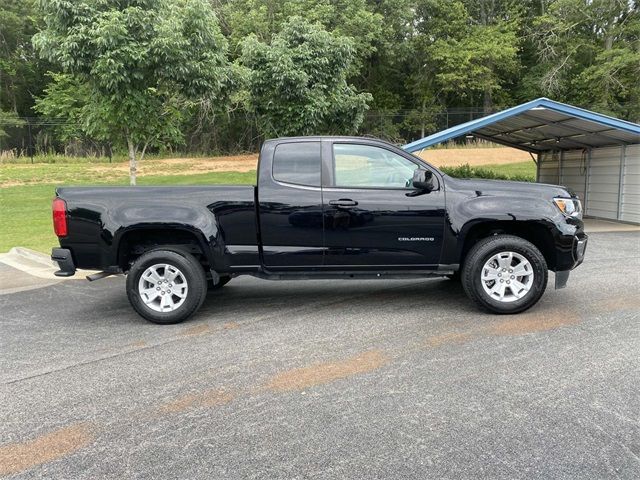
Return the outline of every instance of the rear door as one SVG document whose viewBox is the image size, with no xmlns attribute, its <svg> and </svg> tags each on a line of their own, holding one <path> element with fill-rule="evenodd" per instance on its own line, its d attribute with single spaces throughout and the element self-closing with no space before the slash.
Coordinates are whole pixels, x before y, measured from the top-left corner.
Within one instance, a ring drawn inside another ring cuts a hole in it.
<svg viewBox="0 0 640 480">
<path fill-rule="evenodd" d="M 263 265 L 272 270 L 291 270 L 302 269 L 307 270 L 322 266 L 323 262 L 323 224 L 321 141 L 292 140 L 266 144 L 261 153 L 258 194 L 260 231 L 262 242 Z"/>
<path fill-rule="evenodd" d="M 420 164 L 410 156 L 379 145 L 345 141 L 326 141 L 323 145 L 327 175 L 323 186 L 325 253 L 325 267 L 332 269 L 436 269 L 441 255 L 445 212 L 444 192 L 438 175 L 434 172 L 438 188 L 434 191 L 417 196 L 407 195 L 416 191 L 411 185 L 413 173 L 417 168 L 428 168 L 427 164 Z"/>
</svg>

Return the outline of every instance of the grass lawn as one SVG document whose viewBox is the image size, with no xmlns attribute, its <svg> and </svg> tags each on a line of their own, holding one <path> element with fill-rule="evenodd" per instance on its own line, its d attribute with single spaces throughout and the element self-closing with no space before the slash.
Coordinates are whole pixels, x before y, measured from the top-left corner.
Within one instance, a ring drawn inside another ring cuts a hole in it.
<svg viewBox="0 0 640 480">
<path fill-rule="evenodd" d="M 0 167 L 2 183 L 15 182 L 20 178 L 30 184 L 1 187 L 0 192 L 0 252 L 5 252 L 15 246 L 21 246 L 48 253 L 58 243 L 53 231 L 51 215 L 51 202 L 55 194 L 55 187 L 65 185 L 128 185 L 128 178 L 124 177 L 118 181 L 104 181 L 99 178 L 95 179 L 76 170 L 70 172 L 69 181 L 59 181 L 52 183 L 46 180 L 55 172 L 42 172 L 43 184 L 31 184 L 34 179 L 31 175 L 41 170 L 34 168 L 29 176 L 18 170 L 15 175 L 8 174 L 4 165 Z M 215 172 L 193 175 L 174 175 L 138 177 L 138 185 L 186 185 L 209 184 L 255 184 L 256 172 Z M 53 165 L 43 165 L 42 171 Z"/>
<path fill-rule="evenodd" d="M 15 246 L 27 247 L 44 252 L 50 252 L 51 247 L 57 245 L 57 239 L 53 233 L 50 207 L 56 186 L 69 185 L 128 185 L 128 177 L 122 172 L 116 174 L 107 167 L 96 170 L 90 163 L 71 163 L 37 164 L 0 164 L 0 252 L 5 252 Z M 139 176 L 138 181 L 139 185 L 192 185 L 223 184 L 255 184 L 256 171 L 242 172 L 215 172 L 188 174 L 179 174 L 181 168 L 177 167 L 160 175 Z M 521 176 L 535 178 L 535 165 L 531 161 L 511 164 L 493 165 L 483 165 L 482 168 L 504 176 Z"/>
<path fill-rule="evenodd" d="M 505 175 L 511 177 L 528 177 L 531 181 L 535 181 L 536 175 L 536 164 L 531 160 L 523 162 L 495 165 L 490 164 L 482 167 L 481 168 L 493 171 L 493 172 Z"/>
</svg>

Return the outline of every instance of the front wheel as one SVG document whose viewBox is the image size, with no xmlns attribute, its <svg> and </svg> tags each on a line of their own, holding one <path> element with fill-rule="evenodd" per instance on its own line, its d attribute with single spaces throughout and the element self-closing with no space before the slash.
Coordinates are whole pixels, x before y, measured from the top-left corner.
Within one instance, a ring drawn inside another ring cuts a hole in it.
<svg viewBox="0 0 640 480">
<path fill-rule="evenodd" d="M 154 323 L 163 324 L 170 324 L 182 322 L 194 313 L 202 304 L 205 298 L 207 290 L 207 282 L 204 270 L 198 261 L 190 254 L 169 250 L 153 250 L 139 257 L 132 266 L 127 277 L 126 287 L 129 300 L 133 308 L 144 318 Z"/>
<path fill-rule="evenodd" d="M 533 244 L 519 237 L 508 235 L 495 235 L 479 241 L 471 250 L 466 258 L 462 273 L 462 282 L 464 290 L 473 301 L 485 310 L 500 314 L 518 313 L 526 310 L 535 304 L 540 299 L 546 288 L 548 277 L 547 265 L 544 256 Z"/>
</svg>

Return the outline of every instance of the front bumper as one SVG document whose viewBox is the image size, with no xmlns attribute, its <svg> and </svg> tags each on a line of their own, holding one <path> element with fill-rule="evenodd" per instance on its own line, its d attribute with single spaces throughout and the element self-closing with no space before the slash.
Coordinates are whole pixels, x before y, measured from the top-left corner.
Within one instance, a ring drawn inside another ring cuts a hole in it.
<svg viewBox="0 0 640 480">
<path fill-rule="evenodd" d="M 586 250 L 588 239 L 588 235 L 581 233 L 574 236 L 571 252 L 573 264 L 569 269 L 557 271 L 555 273 L 555 289 L 565 288 L 569 278 L 570 271 L 578 266 L 583 262 Z"/>
<path fill-rule="evenodd" d="M 575 268 L 583 262 L 586 250 L 588 240 L 588 236 L 584 233 L 579 236 L 576 236 L 574 240 L 574 258 L 576 262 L 573 268 Z"/>
<path fill-rule="evenodd" d="M 55 276 L 64 277 L 68 277 L 73 276 L 76 272 L 75 265 L 71 253 L 70 249 L 58 248 L 53 248 L 52 250 L 51 259 L 58 264 L 59 270 L 53 273 Z"/>
</svg>

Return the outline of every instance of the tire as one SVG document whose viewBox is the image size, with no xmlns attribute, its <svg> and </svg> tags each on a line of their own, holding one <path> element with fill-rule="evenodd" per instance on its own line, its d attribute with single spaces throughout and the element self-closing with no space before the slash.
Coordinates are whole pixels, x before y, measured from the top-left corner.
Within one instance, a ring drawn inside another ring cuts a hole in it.
<svg viewBox="0 0 640 480">
<path fill-rule="evenodd" d="M 218 283 L 214 285 L 212 279 L 208 279 L 207 281 L 209 290 L 218 290 L 220 289 L 227 284 L 231 280 L 231 276 L 221 276 Z"/>
<path fill-rule="evenodd" d="M 472 247 L 465 260 L 462 272 L 462 285 L 469 298 L 484 310 L 499 314 L 513 314 L 523 312 L 538 302 L 546 288 L 548 277 L 547 265 L 543 255 L 532 243 L 519 237 L 501 234 L 482 239 Z"/>
<path fill-rule="evenodd" d="M 148 321 L 159 324 L 174 324 L 184 321 L 198 310 L 206 298 L 207 286 L 207 280 L 203 267 L 190 253 L 159 249 L 147 252 L 138 258 L 132 266 L 128 274 L 126 284 L 127 295 L 132 306 L 137 313 Z M 148 295 L 145 291 L 151 291 Z"/>
</svg>

